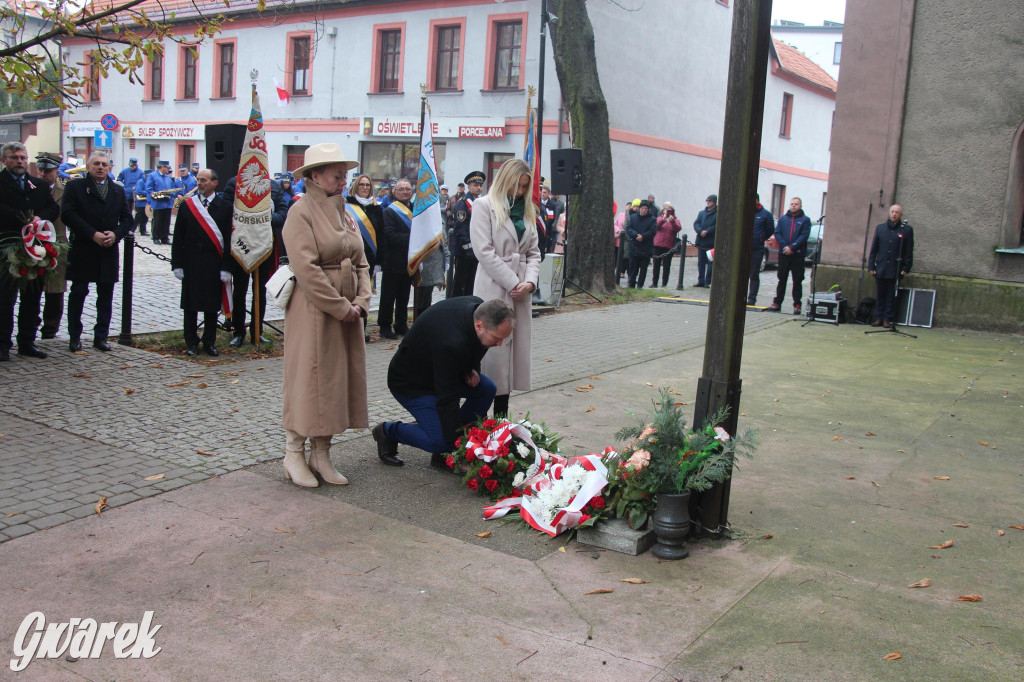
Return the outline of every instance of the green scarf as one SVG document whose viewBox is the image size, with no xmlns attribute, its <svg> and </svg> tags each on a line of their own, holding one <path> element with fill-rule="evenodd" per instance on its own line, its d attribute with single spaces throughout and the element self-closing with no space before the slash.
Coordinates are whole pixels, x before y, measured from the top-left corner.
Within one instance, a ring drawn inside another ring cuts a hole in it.
<svg viewBox="0 0 1024 682">
<path fill-rule="evenodd" d="M 512 221 L 517 233 L 517 238 L 521 241 L 526 230 L 524 221 L 525 207 L 525 197 L 520 197 L 514 201 L 509 211 L 509 216 Z"/>
</svg>

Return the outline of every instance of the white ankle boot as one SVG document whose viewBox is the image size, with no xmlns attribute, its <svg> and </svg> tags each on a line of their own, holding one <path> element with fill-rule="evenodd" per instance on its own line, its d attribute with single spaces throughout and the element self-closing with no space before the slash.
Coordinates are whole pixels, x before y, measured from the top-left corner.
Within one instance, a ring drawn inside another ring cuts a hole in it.
<svg viewBox="0 0 1024 682">
<path fill-rule="evenodd" d="M 307 465 L 305 455 L 305 437 L 292 431 L 286 431 L 286 451 L 283 466 L 287 477 L 296 485 L 313 488 L 318 487 L 319 483 Z"/>
<path fill-rule="evenodd" d="M 309 469 L 327 483 L 338 485 L 348 485 L 348 479 L 336 470 L 330 458 L 331 436 L 311 438 L 311 451 L 309 463 Z"/>
</svg>

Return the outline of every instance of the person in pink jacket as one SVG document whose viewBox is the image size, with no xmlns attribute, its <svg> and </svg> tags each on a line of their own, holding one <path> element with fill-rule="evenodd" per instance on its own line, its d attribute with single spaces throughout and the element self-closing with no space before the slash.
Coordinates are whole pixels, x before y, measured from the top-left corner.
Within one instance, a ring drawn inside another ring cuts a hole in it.
<svg viewBox="0 0 1024 682">
<path fill-rule="evenodd" d="M 660 269 L 663 273 L 661 287 L 667 287 L 670 273 L 672 253 L 671 252 L 675 244 L 676 236 L 681 230 L 681 224 L 675 214 L 674 208 L 670 202 L 666 201 L 657 220 L 658 229 L 654 238 L 653 265 L 653 276 L 651 287 L 657 288 Z"/>
</svg>

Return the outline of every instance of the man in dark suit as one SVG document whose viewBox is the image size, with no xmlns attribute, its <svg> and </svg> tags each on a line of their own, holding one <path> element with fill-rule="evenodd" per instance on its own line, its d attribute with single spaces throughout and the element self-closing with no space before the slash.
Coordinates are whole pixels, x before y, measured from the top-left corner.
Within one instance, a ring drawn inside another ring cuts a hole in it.
<svg viewBox="0 0 1024 682">
<path fill-rule="evenodd" d="M 59 208 L 51 196 L 49 184 L 42 179 L 27 175 L 28 155 L 26 147 L 19 142 L 11 142 L 0 148 L 3 166 L 0 172 L 0 240 L 12 239 L 21 240 L 23 227 L 35 218 L 53 221 L 59 217 Z M 42 358 L 47 355 L 34 344 L 40 321 L 39 311 L 43 285 L 39 278 L 20 284 L 10 277 L 0 278 L 0 362 L 9 360 L 14 324 L 14 307 L 20 293 L 17 341 L 19 355 Z"/>
<path fill-rule="evenodd" d="M 430 307 L 419 316 L 393 356 L 388 369 L 388 387 L 398 402 L 410 412 L 415 423 L 382 422 L 373 429 L 372 434 L 377 444 L 379 459 L 388 466 L 400 466 L 405 463 L 397 453 L 398 443 L 406 444 L 431 453 L 433 466 L 444 466 L 444 453 L 453 449 L 458 428 L 485 416 L 495 396 L 496 388 L 493 381 L 480 373 L 480 362 L 489 348 L 500 345 L 513 331 L 514 320 L 511 306 L 499 299 L 484 302 L 474 295 L 447 299 Z"/>
<path fill-rule="evenodd" d="M 70 233 L 70 248 L 67 278 L 71 283 L 68 301 L 68 331 L 70 336 L 69 349 L 73 353 L 82 349 L 81 338 L 83 327 L 81 317 L 90 282 L 96 283 L 97 295 L 93 347 L 106 353 L 111 350 L 107 340 L 112 313 L 113 288 L 119 278 L 119 243 L 133 227 L 133 217 L 123 188 L 109 179 L 110 161 L 104 152 L 92 152 L 87 163 L 87 174 L 84 178 L 71 180 L 67 183 L 62 201 L 61 217 Z"/>
<path fill-rule="evenodd" d="M 201 310 L 204 314 L 204 326 L 202 340 L 202 348 L 208 355 L 216 357 L 220 354 L 215 347 L 217 314 L 222 302 L 223 285 L 233 279 L 229 271 L 230 251 L 230 235 L 232 220 L 232 203 L 216 194 L 218 179 L 216 172 L 210 169 L 201 169 L 196 177 L 197 191 L 195 195 L 183 201 L 178 211 L 174 227 L 171 252 L 172 273 L 182 282 L 180 307 L 184 312 L 184 335 L 188 356 L 195 357 L 198 353 L 200 340 L 198 335 L 197 316 Z"/>
<path fill-rule="evenodd" d="M 382 338 L 395 339 L 408 331 L 408 304 L 412 281 L 408 271 L 408 251 L 411 228 L 413 191 L 411 183 L 404 178 L 396 182 L 394 190 L 395 199 L 383 212 L 384 246 L 384 259 L 381 263 L 382 273 L 378 314 L 379 333 Z"/>
</svg>

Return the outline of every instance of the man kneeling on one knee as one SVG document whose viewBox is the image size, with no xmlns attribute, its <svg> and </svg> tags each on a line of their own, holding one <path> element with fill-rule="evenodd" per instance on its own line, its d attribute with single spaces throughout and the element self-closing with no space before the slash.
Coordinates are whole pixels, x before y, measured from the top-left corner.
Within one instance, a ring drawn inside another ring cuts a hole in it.
<svg viewBox="0 0 1024 682">
<path fill-rule="evenodd" d="M 502 300 L 483 301 L 475 295 L 451 298 L 431 306 L 417 318 L 394 355 L 388 370 L 388 387 L 396 399 L 416 419 L 415 423 L 383 422 L 372 429 L 379 457 L 385 465 L 400 466 L 405 463 L 398 455 L 398 444 L 405 444 L 431 453 L 433 466 L 444 466 L 443 454 L 453 450 L 458 429 L 487 415 L 496 392 L 494 381 L 479 373 L 481 360 L 489 348 L 498 346 L 512 334 L 514 321 L 512 308 Z"/>
</svg>

